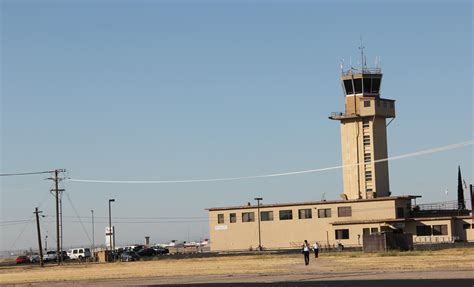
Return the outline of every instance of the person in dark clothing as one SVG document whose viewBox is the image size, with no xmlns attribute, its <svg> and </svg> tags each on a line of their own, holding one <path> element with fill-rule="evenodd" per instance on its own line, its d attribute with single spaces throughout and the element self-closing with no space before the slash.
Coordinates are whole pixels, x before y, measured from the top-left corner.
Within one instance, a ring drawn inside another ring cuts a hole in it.
<svg viewBox="0 0 474 287">
<path fill-rule="evenodd" d="M 306 241 L 308 240 L 304 240 L 304 243 L 302 247 L 302 252 L 304 255 L 305 265 L 309 265 L 309 260 L 310 246 L 308 242 Z"/>
</svg>

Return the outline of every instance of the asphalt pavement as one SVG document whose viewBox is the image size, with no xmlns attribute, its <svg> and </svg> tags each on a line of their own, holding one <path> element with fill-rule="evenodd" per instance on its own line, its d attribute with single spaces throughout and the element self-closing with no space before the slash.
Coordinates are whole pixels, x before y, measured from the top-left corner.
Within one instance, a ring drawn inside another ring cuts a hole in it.
<svg viewBox="0 0 474 287">
<path fill-rule="evenodd" d="M 325 287 L 401 287 L 399 286 L 408 287 L 447 287 L 445 286 L 454 287 L 474 287 L 474 279 L 416 279 L 410 280 L 403 279 L 399 280 L 356 280 L 334 281 L 309 281 L 287 282 L 275 282 L 263 283 L 259 282 L 237 283 L 216 283 L 194 284 L 162 285 L 148 285 L 146 286 L 167 287 L 174 287 L 178 286 L 191 287 L 248 287 L 252 286 L 259 287 Z"/>
</svg>

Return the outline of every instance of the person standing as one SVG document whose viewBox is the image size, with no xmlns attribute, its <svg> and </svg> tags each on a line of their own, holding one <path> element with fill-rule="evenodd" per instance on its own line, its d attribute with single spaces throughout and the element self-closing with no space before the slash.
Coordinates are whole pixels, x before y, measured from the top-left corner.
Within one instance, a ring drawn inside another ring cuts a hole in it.
<svg viewBox="0 0 474 287">
<path fill-rule="evenodd" d="M 318 258 L 319 248 L 318 244 L 316 241 L 313 246 L 313 250 L 314 252 L 315 258 Z"/>
<path fill-rule="evenodd" d="M 302 251 L 304 255 L 305 265 L 309 265 L 309 258 L 310 246 L 307 240 L 304 240 L 304 243 L 302 247 Z"/>
</svg>

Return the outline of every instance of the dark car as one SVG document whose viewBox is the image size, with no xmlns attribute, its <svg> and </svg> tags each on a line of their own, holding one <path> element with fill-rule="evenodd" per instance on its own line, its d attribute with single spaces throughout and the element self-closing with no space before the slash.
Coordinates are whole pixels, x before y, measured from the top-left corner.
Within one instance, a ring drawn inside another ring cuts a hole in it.
<svg viewBox="0 0 474 287">
<path fill-rule="evenodd" d="M 132 251 L 124 251 L 121 255 L 120 257 L 121 261 L 126 261 L 126 262 L 139 260 L 139 258 L 140 258 L 138 254 Z"/>
<path fill-rule="evenodd" d="M 18 256 L 16 259 L 16 264 L 25 264 L 29 262 L 29 260 L 27 256 Z"/>
<path fill-rule="evenodd" d="M 67 251 L 62 251 L 62 258 L 60 258 L 64 261 L 71 259 L 70 258 L 67 253 Z"/>
<path fill-rule="evenodd" d="M 138 251 L 137 250 L 137 254 L 141 257 L 148 257 L 155 256 L 157 254 L 155 250 L 151 248 L 145 248 L 143 249 L 142 249 Z"/>
<path fill-rule="evenodd" d="M 159 246 L 157 246 L 153 247 L 153 248 L 156 253 L 156 254 L 161 255 L 165 254 L 169 254 L 169 249 Z"/>
</svg>

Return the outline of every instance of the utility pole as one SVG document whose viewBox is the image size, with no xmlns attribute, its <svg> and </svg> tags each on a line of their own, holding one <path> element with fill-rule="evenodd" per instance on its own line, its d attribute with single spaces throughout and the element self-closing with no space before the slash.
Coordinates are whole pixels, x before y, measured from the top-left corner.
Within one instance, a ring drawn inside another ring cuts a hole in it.
<svg viewBox="0 0 474 287">
<path fill-rule="evenodd" d="M 63 189 L 59 189 L 59 181 L 61 180 L 59 177 L 59 173 L 64 172 L 66 171 L 63 169 L 58 169 L 54 170 L 54 177 L 52 178 L 47 178 L 53 180 L 55 183 L 55 188 L 50 191 L 55 191 L 56 211 L 56 244 L 57 242 L 56 250 L 56 254 L 58 265 L 62 264 L 61 263 L 62 252 L 61 251 L 61 242 L 60 221 L 60 193 L 65 190 Z"/>
<path fill-rule="evenodd" d="M 261 251 L 262 251 L 261 239 L 261 235 L 260 218 L 260 201 L 264 199 L 260 197 L 258 197 L 253 199 L 257 201 L 257 205 L 258 221 L 258 229 L 259 243 L 258 250 Z"/>
<path fill-rule="evenodd" d="M 94 210 L 91 210 L 92 218 L 92 247 L 91 249 L 92 257 L 94 257 L 95 239 L 94 241 Z"/>
<path fill-rule="evenodd" d="M 470 184 L 470 188 L 471 202 L 471 215 L 474 222 L 474 189 L 472 184 Z"/>
<path fill-rule="evenodd" d="M 44 266 L 43 259 L 42 244 L 40 228 L 39 215 L 39 213 L 41 213 L 41 211 L 39 211 L 37 207 L 36 207 L 34 212 L 36 215 L 37 230 L 38 240 L 39 250 L 40 262 L 40 266 L 42 267 Z"/>
</svg>

